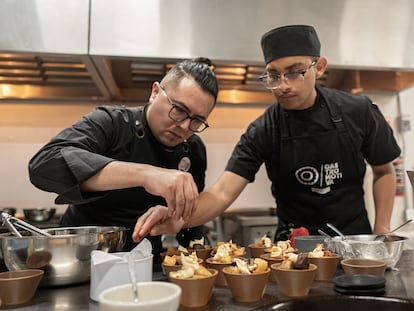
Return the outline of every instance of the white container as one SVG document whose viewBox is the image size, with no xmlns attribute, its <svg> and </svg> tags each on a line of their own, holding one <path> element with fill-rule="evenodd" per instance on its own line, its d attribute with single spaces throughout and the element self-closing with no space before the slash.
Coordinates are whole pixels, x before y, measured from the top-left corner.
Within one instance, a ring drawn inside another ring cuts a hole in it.
<svg viewBox="0 0 414 311">
<path fill-rule="evenodd" d="M 167 282 L 143 282 L 137 283 L 139 302 L 134 302 L 133 290 L 131 284 L 120 285 L 107 289 L 100 294 L 99 299 L 99 311 L 146 311 L 150 310 L 159 311 L 175 311 L 179 309 L 181 294 L 181 288 L 175 284 Z"/>
<path fill-rule="evenodd" d="M 90 293 L 90 298 L 95 301 L 98 301 L 100 294 L 105 290 L 111 287 L 126 284 L 131 284 L 131 281 L 129 271 L 128 262 L 125 256 L 130 253 L 126 252 L 110 253 L 110 254 L 99 251 L 92 251 L 91 256 L 91 270 Z M 152 281 L 153 255 L 140 259 L 134 260 L 136 275 L 136 282 L 148 282 Z"/>
</svg>

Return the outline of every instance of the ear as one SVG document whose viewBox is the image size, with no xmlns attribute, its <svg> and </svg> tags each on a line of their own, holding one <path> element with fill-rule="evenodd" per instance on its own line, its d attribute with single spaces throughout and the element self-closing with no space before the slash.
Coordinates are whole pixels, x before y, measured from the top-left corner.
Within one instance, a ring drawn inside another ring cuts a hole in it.
<svg viewBox="0 0 414 311">
<path fill-rule="evenodd" d="M 151 92 L 149 100 L 150 103 L 154 102 L 153 101 L 159 93 L 160 91 L 160 86 L 159 82 L 154 82 L 152 85 Z"/>
<path fill-rule="evenodd" d="M 317 73 L 316 78 L 320 78 L 324 73 L 327 68 L 328 63 L 326 58 L 324 57 L 320 57 L 316 65 L 315 66 Z"/>
</svg>

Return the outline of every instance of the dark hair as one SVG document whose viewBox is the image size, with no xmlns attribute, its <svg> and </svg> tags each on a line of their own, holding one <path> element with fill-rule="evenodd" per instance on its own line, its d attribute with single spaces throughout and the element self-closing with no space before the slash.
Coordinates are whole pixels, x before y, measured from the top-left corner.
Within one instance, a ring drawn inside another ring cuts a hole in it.
<svg viewBox="0 0 414 311">
<path fill-rule="evenodd" d="M 218 94 L 218 82 L 215 74 L 212 69 L 212 63 L 208 58 L 200 57 L 190 60 L 186 60 L 179 62 L 173 67 L 171 68 L 161 82 L 166 82 L 171 81 L 177 83 L 181 81 L 185 77 L 190 77 L 194 79 L 200 86 L 204 91 L 210 94 L 214 97 L 214 101 L 216 102 Z"/>
</svg>

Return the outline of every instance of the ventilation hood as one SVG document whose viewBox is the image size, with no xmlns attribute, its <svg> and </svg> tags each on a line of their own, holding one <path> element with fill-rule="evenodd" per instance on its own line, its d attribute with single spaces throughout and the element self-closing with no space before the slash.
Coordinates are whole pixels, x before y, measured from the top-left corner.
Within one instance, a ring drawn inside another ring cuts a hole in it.
<svg viewBox="0 0 414 311">
<path fill-rule="evenodd" d="M 257 77 L 265 70 L 259 43 L 262 33 L 274 27 L 287 24 L 312 24 L 317 28 L 322 44 L 322 54 L 328 58 L 329 66 L 325 75 L 318 80 L 319 84 L 356 93 L 366 91 L 399 91 L 414 84 L 414 58 L 411 52 L 414 46 L 414 2 L 407 0 L 397 0 L 392 5 L 386 0 L 347 0 L 281 1 L 275 0 L 139 0 L 114 1 L 110 0 L 1 0 L 0 5 L 0 25 L 3 30 L 0 34 L 0 101 L 103 102 L 143 103 L 148 99 L 152 82 L 161 79 L 171 66 L 181 59 L 203 56 L 209 57 L 213 62 L 220 85 L 219 103 L 267 104 L 273 102 L 273 96 L 261 86 Z"/>
</svg>

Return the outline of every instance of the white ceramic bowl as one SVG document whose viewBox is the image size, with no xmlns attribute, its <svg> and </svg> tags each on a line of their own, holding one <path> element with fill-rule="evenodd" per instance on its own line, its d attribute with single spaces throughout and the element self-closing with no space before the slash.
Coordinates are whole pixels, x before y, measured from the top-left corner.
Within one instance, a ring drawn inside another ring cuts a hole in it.
<svg viewBox="0 0 414 311">
<path fill-rule="evenodd" d="M 121 252 L 106 254 L 105 252 L 93 250 L 91 254 L 91 267 L 90 290 L 90 298 L 95 301 L 98 301 L 100 293 L 107 289 L 119 285 L 130 283 L 130 277 L 129 266 L 125 256 L 130 253 L 125 252 Z M 149 282 L 152 280 L 153 260 L 153 255 L 143 258 L 134 260 L 134 265 L 136 273 L 136 282 Z M 108 256 L 115 256 L 121 259 L 117 261 L 105 259 L 106 258 L 111 258 Z"/>
<path fill-rule="evenodd" d="M 145 310 L 170 311 L 177 311 L 179 306 L 181 295 L 181 288 L 177 285 L 167 282 L 161 282 L 155 281 L 153 282 L 147 282 L 137 283 L 138 288 L 139 302 L 134 302 L 133 292 L 131 284 L 118 285 L 107 289 L 100 294 L 99 299 L 99 311 L 141 311 Z"/>
</svg>

